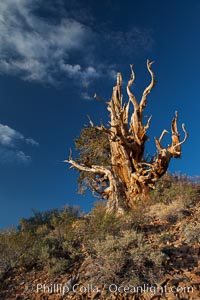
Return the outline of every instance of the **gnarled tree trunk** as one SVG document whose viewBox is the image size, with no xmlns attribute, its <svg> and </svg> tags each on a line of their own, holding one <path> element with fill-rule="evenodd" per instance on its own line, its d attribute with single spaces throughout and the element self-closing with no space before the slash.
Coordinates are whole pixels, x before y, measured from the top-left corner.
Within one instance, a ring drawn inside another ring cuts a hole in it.
<svg viewBox="0 0 200 300">
<path fill-rule="evenodd" d="M 117 83 L 114 87 L 111 99 L 107 104 L 107 108 L 110 113 L 110 117 L 109 128 L 103 125 L 95 127 L 108 135 L 110 146 L 110 152 L 111 161 L 109 166 L 93 166 L 89 167 L 78 163 L 73 160 L 71 156 L 67 161 L 71 166 L 83 171 L 91 172 L 103 175 L 105 179 L 109 182 L 109 186 L 102 191 L 102 197 L 107 198 L 107 212 L 114 211 L 120 213 L 131 208 L 138 199 L 145 196 L 149 189 L 154 189 L 156 181 L 166 173 L 170 161 L 172 157 L 177 158 L 181 156 L 181 146 L 186 140 L 188 135 L 182 123 L 182 128 L 185 134 L 184 140 L 180 142 L 177 126 L 178 113 L 176 112 L 171 126 L 172 140 L 171 145 L 164 149 L 161 144 L 162 138 L 167 131 L 164 129 L 159 139 L 155 138 L 157 152 L 153 159 L 149 161 L 144 158 L 145 143 L 148 139 L 147 130 L 150 124 L 151 116 L 148 120 L 146 124 L 143 124 L 143 112 L 146 106 L 147 95 L 150 93 L 155 84 L 155 80 L 154 75 L 151 69 L 152 62 L 147 61 L 147 68 L 151 76 L 151 82 L 144 91 L 139 103 L 131 90 L 135 75 L 131 64 L 131 77 L 127 85 L 128 102 L 123 104 L 122 97 L 122 77 L 119 72 L 117 76 Z M 133 105 L 133 113 L 129 116 L 130 105 Z"/>
</svg>

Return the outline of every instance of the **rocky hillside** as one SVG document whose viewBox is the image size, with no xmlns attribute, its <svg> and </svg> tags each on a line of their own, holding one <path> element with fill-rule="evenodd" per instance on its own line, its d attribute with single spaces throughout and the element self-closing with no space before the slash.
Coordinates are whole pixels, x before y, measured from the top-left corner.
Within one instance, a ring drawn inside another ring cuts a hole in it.
<svg viewBox="0 0 200 300">
<path fill-rule="evenodd" d="M 67 207 L 61 210 L 56 209 L 42 213 L 34 212 L 33 217 L 21 220 L 18 228 L 10 228 L 0 232 L 0 299 L 18 300 L 23 299 L 43 299 L 47 300 L 56 299 L 155 299 L 200 299 L 200 225 L 198 221 L 200 212 L 200 186 L 190 181 L 185 177 L 166 175 L 158 185 L 156 189 L 144 203 L 136 203 L 134 210 L 122 216 L 105 215 L 104 203 L 98 202 L 89 215 L 81 214 L 77 208 Z"/>
</svg>

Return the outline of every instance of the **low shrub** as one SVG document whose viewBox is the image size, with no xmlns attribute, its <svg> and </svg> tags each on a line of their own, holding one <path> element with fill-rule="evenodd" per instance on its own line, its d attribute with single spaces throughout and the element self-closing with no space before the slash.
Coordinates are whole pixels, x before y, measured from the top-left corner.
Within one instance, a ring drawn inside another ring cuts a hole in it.
<svg viewBox="0 0 200 300">
<path fill-rule="evenodd" d="M 163 254 L 157 250 L 152 250 L 151 246 L 145 243 L 144 237 L 140 232 L 140 234 L 135 231 L 128 230 L 121 232 L 121 236 L 115 237 L 111 235 L 107 235 L 103 241 L 97 241 L 93 246 L 95 250 L 92 263 L 95 268 L 90 268 L 89 276 L 89 280 L 95 283 L 110 284 L 114 282 L 117 284 L 126 283 L 137 285 L 147 283 L 153 284 L 161 278 L 163 274 L 162 268 Z"/>
</svg>

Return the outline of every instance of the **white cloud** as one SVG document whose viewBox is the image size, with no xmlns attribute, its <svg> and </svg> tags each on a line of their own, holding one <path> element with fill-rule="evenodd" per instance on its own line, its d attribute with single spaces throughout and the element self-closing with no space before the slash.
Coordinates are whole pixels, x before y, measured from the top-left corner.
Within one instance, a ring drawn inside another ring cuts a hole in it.
<svg viewBox="0 0 200 300">
<path fill-rule="evenodd" d="M 87 92 L 83 92 L 82 94 L 82 98 L 86 100 L 91 100 L 95 98 L 93 96 L 88 94 Z"/>
<path fill-rule="evenodd" d="M 99 74 L 96 69 L 94 67 L 90 66 L 88 67 L 83 71 L 82 76 L 82 82 L 83 86 L 87 87 L 92 79 L 97 78 L 100 76 L 100 72 Z"/>
<path fill-rule="evenodd" d="M 0 5 L 0 71 L 3 73 L 19 75 L 26 80 L 33 80 L 53 83 L 56 79 L 56 77 L 62 70 L 60 67 L 63 63 L 67 61 L 71 53 L 75 51 L 80 51 L 84 45 L 87 38 L 90 34 L 89 28 L 74 20 L 68 18 L 64 18 L 57 23 L 51 24 L 34 13 L 34 5 L 38 1 L 30 0 L 1 0 Z M 66 63 L 65 74 L 70 77 L 76 68 L 77 67 Z M 81 67 L 79 71 L 79 75 L 83 74 L 84 78 L 87 71 Z"/>
<path fill-rule="evenodd" d="M 24 136 L 18 132 L 6 125 L 0 124 L 0 144 L 4 146 L 14 146 L 16 140 L 23 140 L 24 138 Z"/>
<path fill-rule="evenodd" d="M 81 66 L 77 64 L 75 65 L 66 64 L 63 62 L 62 61 L 60 65 L 61 69 L 62 70 L 67 73 L 68 73 L 69 76 L 73 78 L 74 77 L 81 72 Z"/>
<path fill-rule="evenodd" d="M 26 138 L 25 140 L 27 144 L 29 144 L 33 146 L 39 146 L 39 143 L 34 140 L 35 139 L 30 138 Z"/>
<path fill-rule="evenodd" d="M 15 153 L 18 161 L 20 162 L 27 163 L 31 162 L 31 157 L 27 155 L 22 151 L 20 150 L 21 151 L 16 151 Z"/>
<path fill-rule="evenodd" d="M 31 161 L 31 157 L 27 155 L 22 151 L 19 151 L 15 149 L 11 149 L 0 147 L 0 163 L 2 164 L 15 163 L 19 164 L 17 163 L 29 164 Z"/>
<path fill-rule="evenodd" d="M 67 78 L 74 80 L 79 85 L 86 88 L 94 80 L 103 76 L 107 76 L 112 77 L 112 67 L 109 61 L 115 56 L 118 63 L 129 57 L 131 58 L 136 52 L 140 53 L 141 49 L 148 51 L 152 46 L 153 41 L 150 30 L 133 27 L 127 31 L 113 31 L 109 30 L 109 26 L 102 28 L 94 19 L 91 14 L 84 11 L 82 6 L 77 3 L 68 3 L 72 10 L 66 11 L 64 8 L 64 0 L 51 0 L 47 1 L 35 0 L 0 0 L 0 73 L 18 76 L 24 80 L 41 82 L 53 84 L 59 83 Z M 38 12 L 42 9 L 49 9 L 54 12 L 55 18 L 40 16 Z M 58 7 L 62 7 L 61 15 Z"/>
<path fill-rule="evenodd" d="M 68 74 L 69 77 L 77 80 L 85 87 L 87 87 L 91 81 L 101 76 L 101 71 L 97 72 L 97 70 L 92 66 L 88 66 L 87 68 L 83 69 L 82 68 L 80 65 L 73 65 L 62 63 L 61 64 L 61 69 Z"/>
<path fill-rule="evenodd" d="M 30 156 L 25 154 L 19 147 L 19 145 L 21 149 L 22 144 L 25 144 L 33 146 L 37 146 L 39 145 L 34 139 L 30 138 L 25 138 L 22 134 L 10 127 L 6 125 L 0 124 L 0 163 L 15 162 L 29 163 L 31 161 L 31 157 Z"/>
</svg>

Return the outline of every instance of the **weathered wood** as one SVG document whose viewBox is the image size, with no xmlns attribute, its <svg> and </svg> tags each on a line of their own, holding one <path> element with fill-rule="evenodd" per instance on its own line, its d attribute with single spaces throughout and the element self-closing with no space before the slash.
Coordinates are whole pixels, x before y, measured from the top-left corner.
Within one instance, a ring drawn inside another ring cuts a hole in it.
<svg viewBox="0 0 200 300">
<path fill-rule="evenodd" d="M 139 103 L 131 90 L 135 77 L 133 66 L 131 64 L 131 77 L 127 85 L 128 102 L 123 104 L 122 97 L 122 77 L 121 73 L 117 73 L 117 84 L 113 88 L 112 96 L 109 102 L 105 102 L 110 113 L 110 118 L 109 127 L 103 125 L 95 127 L 99 130 L 107 134 L 110 145 L 110 158 L 111 156 L 110 166 L 105 167 L 92 165 L 91 167 L 79 164 L 70 157 L 67 161 L 73 167 L 82 171 L 91 172 L 98 174 L 103 174 L 109 182 L 109 186 L 102 191 L 102 196 L 108 200 L 107 205 L 107 212 L 114 211 L 120 213 L 132 207 L 136 200 L 140 199 L 146 195 L 149 189 L 155 188 L 155 182 L 166 173 L 170 162 L 171 158 L 179 158 L 181 155 L 181 146 L 186 140 L 188 135 L 183 123 L 182 128 L 185 135 L 183 141 L 180 141 L 177 125 L 178 117 L 177 111 L 171 125 L 172 143 L 165 149 L 161 144 L 164 135 L 169 132 L 166 129 L 162 131 L 160 138 L 155 138 L 157 153 L 149 162 L 144 157 L 145 144 L 148 139 L 147 132 L 150 125 L 151 115 L 145 126 L 143 123 L 143 113 L 147 103 L 147 97 L 155 85 L 155 77 L 151 67 L 153 62 L 147 61 L 147 68 L 151 77 L 151 82 L 145 89 Z M 133 113 L 129 117 L 130 105 L 133 104 Z M 89 118 L 91 126 L 95 125 Z M 96 95 L 95 98 L 100 99 Z"/>
</svg>

